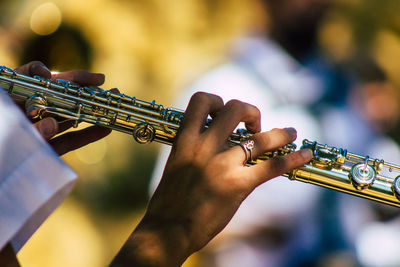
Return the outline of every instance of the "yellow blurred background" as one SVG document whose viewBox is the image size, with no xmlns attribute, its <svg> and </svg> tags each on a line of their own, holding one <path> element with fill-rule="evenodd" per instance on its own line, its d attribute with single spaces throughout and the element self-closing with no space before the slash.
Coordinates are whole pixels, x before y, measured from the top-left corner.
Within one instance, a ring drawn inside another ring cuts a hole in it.
<svg viewBox="0 0 400 267">
<path fill-rule="evenodd" d="M 0 1 L 0 64 L 14 68 L 31 60 L 41 60 L 53 70 L 60 71 L 78 68 L 106 74 L 105 89 L 117 87 L 124 93 L 145 100 L 154 100 L 168 107 L 179 92 L 179 86 L 207 69 L 225 60 L 228 47 L 235 37 L 249 31 L 258 31 L 268 27 L 268 19 L 260 12 L 257 0 L 118 0 L 114 1 L 98 0 L 58 0 L 53 1 L 29 0 Z M 132 137 L 119 133 L 113 133 L 106 139 L 66 155 L 64 159 L 79 174 L 79 180 L 73 193 L 39 229 L 17 256 L 23 266 L 90 266 L 106 266 L 117 252 L 140 218 L 148 198 L 147 187 L 159 145 L 155 144 L 140 146 L 133 141 Z M 333 61 L 344 61 L 361 50 L 371 56 L 385 72 L 395 85 L 400 85 L 400 29 L 399 2 L 395 0 L 351 0 L 340 3 L 326 18 L 320 30 L 320 46 Z M 201 257 L 196 255 L 186 264 L 190 266 L 201 266 Z"/>
</svg>

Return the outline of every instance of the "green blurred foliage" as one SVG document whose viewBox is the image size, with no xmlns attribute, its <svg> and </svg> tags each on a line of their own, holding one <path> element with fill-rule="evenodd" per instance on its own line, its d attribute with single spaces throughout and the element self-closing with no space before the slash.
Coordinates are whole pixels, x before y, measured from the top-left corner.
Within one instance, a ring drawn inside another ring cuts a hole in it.
<svg viewBox="0 0 400 267">
<path fill-rule="evenodd" d="M 74 196 L 80 201 L 86 204 L 90 209 L 98 214 L 117 216 L 121 216 L 128 212 L 141 212 L 146 205 L 149 198 L 149 178 L 152 172 L 157 150 L 154 145 L 143 146 L 138 144 L 134 146 L 135 153 L 127 154 L 123 153 L 129 163 L 124 168 L 112 169 L 107 170 L 102 176 L 95 179 L 85 180 L 81 181 L 74 192 Z"/>
</svg>

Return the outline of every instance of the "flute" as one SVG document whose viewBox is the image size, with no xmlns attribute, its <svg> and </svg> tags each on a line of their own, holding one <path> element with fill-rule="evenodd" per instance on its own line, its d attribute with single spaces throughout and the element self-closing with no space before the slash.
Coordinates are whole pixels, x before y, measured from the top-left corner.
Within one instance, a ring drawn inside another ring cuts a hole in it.
<svg viewBox="0 0 400 267">
<path fill-rule="evenodd" d="M 149 143 L 153 141 L 165 144 L 172 145 L 181 123 L 184 114 L 182 110 L 157 104 L 155 101 L 149 102 L 122 94 L 104 90 L 98 87 L 85 87 L 68 81 L 60 80 L 53 81 L 37 76 L 32 77 L 20 74 L 14 70 L 4 66 L 0 66 L 0 85 L 14 98 L 26 101 L 26 108 L 28 116 L 39 118 L 46 113 L 60 116 L 75 121 L 75 128 L 81 121 L 109 128 L 132 135 L 137 142 L 141 144 Z M 301 148 L 312 149 L 313 157 L 309 163 L 284 175 L 290 179 L 321 186 L 394 206 L 400 207 L 400 166 L 377 159 L 351 153 L 344 149 L 334 147 L 307 140 L 303 140 Z M 247 165 L 252 165 L 276 156 L 286 155 L 296 150 L 296 145 L 288 144 L 278 150 L 266 153 L 256 159 L 247 161 Z M 250 133 L 243 129 L 238 129 L 229 136 L 228 143 L 233 146 L 250 137 Z"/>
</svg>

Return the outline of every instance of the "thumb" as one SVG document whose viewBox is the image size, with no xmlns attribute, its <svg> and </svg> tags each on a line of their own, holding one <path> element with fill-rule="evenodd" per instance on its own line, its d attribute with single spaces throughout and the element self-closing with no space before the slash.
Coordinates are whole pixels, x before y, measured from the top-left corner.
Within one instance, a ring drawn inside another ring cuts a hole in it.
<svg viewBox="0 0 400 267">
<path fill-rule="evenodd" d="M 48 117 L 43 119 L 38 122 L 34 123 L 35 128 L 38 130 L 42 137 L 46 140 L 50 140 L 53 136 L 57 134 L 58 130 L 58 125 L 57 121 L 53 118 L 52 117 Z"/>
</svg>

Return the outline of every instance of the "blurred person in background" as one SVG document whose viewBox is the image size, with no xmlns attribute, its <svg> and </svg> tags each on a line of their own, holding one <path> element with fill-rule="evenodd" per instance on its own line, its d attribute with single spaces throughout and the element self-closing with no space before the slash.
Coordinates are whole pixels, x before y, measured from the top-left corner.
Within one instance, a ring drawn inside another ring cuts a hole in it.
<svg viewBox="0 0 400 267">
<path fill-rule="evenodd" d="M 341 66 L 329 61 L 319 50 L 317 42 L 319 25 L 329 10 L 336 4 L 334 0 L 259 0 L 270 19 L 269 31 L 255 32 L 236 41 L 230 54 L 229 61 L 211 70 L 195 81 L 184 91 L 176 106 L 182 106 L 194 91 L 201 90 L 218 94 L 226 100 L 239 99 L 255 104 L 261 109 L 263 130 L 269 129 L 275 125 L 282 127 L 286 124 L 295 126 L 299 133 L 299 141 L 305 138 L 344 148 L 356 153 L 382 158 L 390 162 L 400 162 L 397 144 L 375 128 L 397 120 L 398 105 L 393 91 L 370 60 L 362 69 L 350 69 L 349 65 Z M 355 255 L 359 226 L 377 218 L 368 201 L 308 185 L 290 181 L 283 177 L 261 186 L 245 201 L 230 224 L 213 246 L 206 260 L 207 266 L 327 266 L 340 262 L 340 266 L 353 266 L 358 264 Z M 382 100 L 372 97 L 369 91 L 386 92 L 385 97 L 391 103 L 387 117 L 379 117 L 377 108 L 371 103 Z M 168 148 L 163 148 L 154 172 L 152 188 L 156 186 L 168 153 Z M 377 90 L 378 85 L 385 85 Z M 361 80 L 368 76 L 368 80 Z"/>
<path fill-rule="evenodd" d="M 225 104 L 219 96 L 203 93 L 197 93 L 191 98 L 159 186 L 151 199 L 144 216 L 111 265 L 116 266 L 179 266 L 192 254 L 202 248 L 226 226 L 244 199 L 259 185 L 274 177 L 303 165 L 311 159 L 312 153 L 308 150 L 302 150 L 278 157 L 250 167 L 244 166 L 249 157 L 246 149 L 239 146 L 230 147 L 227 142 L 230 135 L 239 122 L 244 122 L 247 130 L 253 134 L 250 139 L 254 142 L 254 147 L 250 149 L 250 156 L 256 157 L 268 151 L 274 150 L 296 140 L 296 132 L 293 128 L 275 129 L 261 134 L 260 113 L 256 107 L 236 100 Z M 71 190 L 75 175 L 72 170 L 61 161 L 58 156 L 98 140 L 109 134 L 110 130 L 95 126 L 81 130 L 58 135 L 73 125 L 71 121 L 58 122 L 54 117 L 47 117 L 31 124 L 0 87 L 0 107 L 4 115 L 1 124 L 1 152 L 4 159 L 1 166 L 0 207 L 0 266 L 19 266 L 14 251 L 18 251 L 32 234 Z M 78 70 L 53 75 L 41 62 L 33 62 L 18 68 L 18 72 L 28 75 L 38 75 L 50 79 L 62 78 L 83 85 L 102 85 L 105 75 Z M 206 128 L 206 119 L 210 114 L 214 119 L 213 124 Z"/>
</svg>

